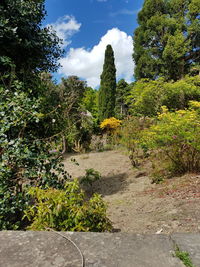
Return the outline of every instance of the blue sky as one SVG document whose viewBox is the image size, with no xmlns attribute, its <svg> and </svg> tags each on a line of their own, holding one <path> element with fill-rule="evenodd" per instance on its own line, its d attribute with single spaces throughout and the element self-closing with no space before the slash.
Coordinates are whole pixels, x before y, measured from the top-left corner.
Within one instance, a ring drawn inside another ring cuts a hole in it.
<svg viewBox="0 0 200 267">
<path fill-rule="evenodd" d="M 102 69 L 105 48 L 107 44 L 111 44 L 115 54 L 115 62 L 117 70 L 117 79 L 124 78 L 128 81 L 132 80 L 134 65 L 131 56 L 133 47 L 132 40 L 133 31 L 137 26 L 137 13 L 141 8 L 144 0 L 46 0 L 46 6 L 47 16 L 44 22 L 45 25 L 52 26 L 57 32 L 58 36 L 64 40 L 63 47 L 65 51 L 65 55 L 60 61 L 62 66 L 56 76 L 58 78 L 62 76 L 66 77 L 69 75 L 76 75 L 86 80 L 89 86 L 98 87 L 99 83 L 99 79 Z"/>
</svg>

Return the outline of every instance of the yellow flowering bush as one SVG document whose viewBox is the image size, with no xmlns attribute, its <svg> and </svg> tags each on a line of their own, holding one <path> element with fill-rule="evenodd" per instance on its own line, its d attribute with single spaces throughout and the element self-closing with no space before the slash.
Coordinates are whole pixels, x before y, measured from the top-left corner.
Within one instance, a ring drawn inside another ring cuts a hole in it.
<svg viewBox="0 0 200 267">
<path fill-rule="evenodd" d="M 113 117 L 105 119 L 104 119 L 102 123 L 100 124 L 100 128 L 103 129 L 110 131 L 113 131 L 117 129 L 121 124 L 121 120 L 119 120 Z"/>
<path fill-rule="evenodd" d="M 195 109 L 200 109 L 200 102 L 196 101 L 189 101 L 190 108 L 191 106 L 193 110 L 194 109 L 197 110 Z"/>
<path fill-rule="evenodd" d="M 169 112 L 166 107 L 162 108 L 163 112 L 160 114 L 158 114 L 157 123 L 153 125 L 148 129 L 143 131 L 141 139 L 140 144 L 151 149 L 159 149 L 159 151 L 163 151 L 163 154 L 168 157 L 171 163 L 171 170 L 175 172 L 182 173 L 190 171 L 200 171 L 200 115 L 199 111 L 200 103 L 192 101 L 190 109 L 180 110 L 173 112 Z M 193 108 L 195 103 L 195 110 Z"/>
<path fill-rule="evenodd" d="M 125 119 L 124 119 L 121 127 L 119 133 L 119 137 L 120 135 L 119 141 L 121 145 L 126 147 L 129 153 L 129 157 L 133 166 L 137 167 L 140 165 L 139 160 L 140 156 L 142 153 L 140 152 L 144 152 L 143 155 L 144 157 L 147 156 L 144 145 L 141 150 L 140 144 L 141 132 L 145 129 L 149 128 L 152 123 L 153 123 L 153 119 L 146 117 L 129 116 Z"/>
</svg>

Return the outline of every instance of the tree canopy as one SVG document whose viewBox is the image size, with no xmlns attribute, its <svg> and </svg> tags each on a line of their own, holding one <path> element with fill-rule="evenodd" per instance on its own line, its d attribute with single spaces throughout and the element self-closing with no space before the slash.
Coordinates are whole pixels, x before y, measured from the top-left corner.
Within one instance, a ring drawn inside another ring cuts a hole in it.
<svg viewBox="0 0 200 267">
<path fill-rule="evenodd" d="M 155 116 L 161 111 L 161 107 L 165 106 L 171 111 L 173 111 L 181 109 L 185 109 L 189 107 L 189 102 L 193 100 L 200 101 L 200 77 L 196 76 L 192 77 L 187 76 L 183 79 L 179 80 L 175 82 L 173 81 L 167 82 L 162 78 L 155 80 L 141 79 L 134 84 L 131 89 L 130 94 L 128 97 L 130 102 L 130 113 L 134 115 L 148 116 L 151 117 Z"/>
<path fill-rule="evenodd" d="M 59 46 L 59 39 L 53 31 L 49 28 L 42 27 L 41 23 L 46 13 L 44 7 L 44 0 L 1 0 L 0 5 L 0 48 L 0 72 L 2 76 L 6 71 L 10 70 L 8 67 L 8 63 L 12 63 L 14 67 L 15 73 L 20 80 L 26 81 L 27 79 L 30 84 L 31 77 L 36 73 L 40 71 L 55 71 L 58 65 L 57 60 L 60 56 L 62 51 Z"/>
<path fill-rule="evenodd" d="M 127 110 L 128 108 L 126 103 L 126 99 L 129 93 L 129 87 L 127 82 L 123 79 L 122 79 L 118 81 L 116 88 L 116 100 L 115 113 L 116 113 L 118 117 L 122 118 L 125 114 L 126 116 Z"/>
<path fill-rule="evenodd" d="M 190 71 L 190 68 L 200 62 L 200 0 L 145 0 L 142 10 L 138 13 L 138 27 L 135 31 L 134 38 L 134 49 L 133 58 L 136 64 L 135 73 L 136 79 L 145 78 L 156 79 L 161 76 L 167 79 L 177 80 L 181 78 Z"/>
</svg>

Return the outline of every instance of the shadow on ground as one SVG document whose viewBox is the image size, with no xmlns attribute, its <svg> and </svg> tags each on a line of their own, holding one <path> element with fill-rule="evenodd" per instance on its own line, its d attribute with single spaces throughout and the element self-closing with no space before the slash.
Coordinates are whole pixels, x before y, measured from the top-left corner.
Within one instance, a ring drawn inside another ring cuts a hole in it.
<svg viewBox="0 0 200 267">
<path fill-rule="evenodd" d="M 101 179 L 93 183 L 92 187 L 87 187 L 87 190 L 85 187 L 86 192 L 90 194 L 97 193 L 101 194 L 103 196 L 111 195 L 116 193 L 120 191 L 124 191 L 128 185 L 128 183 L 126 179 L 128 176 L 128 174 L 126 173 L 120 173 L 120 174 L 108 176 L 105 176 L 101 177 Z"/>
</svg>

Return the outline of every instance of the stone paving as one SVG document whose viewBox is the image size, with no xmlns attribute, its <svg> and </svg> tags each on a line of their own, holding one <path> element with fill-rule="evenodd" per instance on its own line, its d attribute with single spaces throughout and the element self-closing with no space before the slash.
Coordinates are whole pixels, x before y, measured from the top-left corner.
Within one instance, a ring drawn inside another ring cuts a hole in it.
<svg viewBox="0 0 200 267">
<path fill-rule="evenodd" d="M 62 232 L 59 234 L 55 232 L 12 231 L 0 231 L 0 267 L 77 267 L 81 266 L 90 267 L 182 267 L 186 266 L 177 258 L 173 256 L 176 245 L 181 249 L 189 253 L 195 267 L 200 267 L 200 234 L 174 234 L 170 236 L 160 234 L 156 235 L 148 235 L 121 233 L 84 233 Z M 84 257 L 84 262 L 83 264 L 80 252 L 68 239 L 71 239 L 80 249 Z"/>
</svg>

